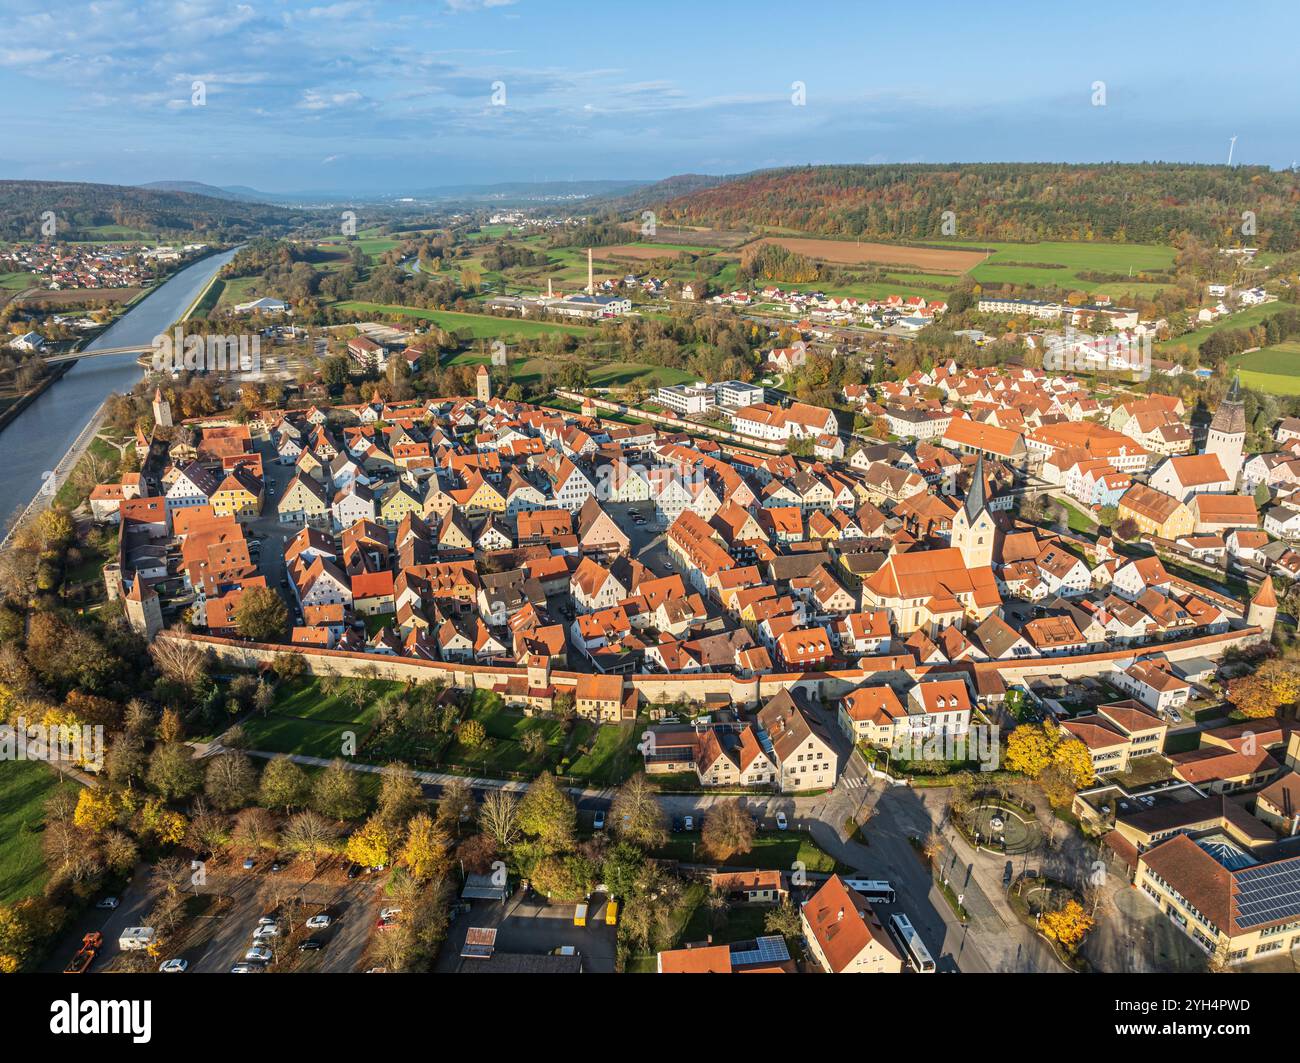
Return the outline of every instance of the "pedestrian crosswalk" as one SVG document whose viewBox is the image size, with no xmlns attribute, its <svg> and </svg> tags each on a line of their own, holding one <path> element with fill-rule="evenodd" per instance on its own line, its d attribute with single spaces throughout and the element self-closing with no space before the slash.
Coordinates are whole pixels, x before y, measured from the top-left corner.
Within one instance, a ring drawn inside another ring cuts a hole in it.
<svg viewBox="0 0 1300 1063">
<path fill-rule="evenodd" d="M 856 789 L 866 787 L 869 782 L 863 777 L 852 777 L 845 776 L 841 778 L 841 784 L 848 789 Z"/>
</svg>

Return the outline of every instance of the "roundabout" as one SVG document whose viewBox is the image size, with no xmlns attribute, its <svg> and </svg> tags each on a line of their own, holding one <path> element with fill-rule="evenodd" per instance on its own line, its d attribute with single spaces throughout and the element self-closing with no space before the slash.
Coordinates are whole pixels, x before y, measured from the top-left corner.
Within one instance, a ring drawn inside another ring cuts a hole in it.
<svg viewBox="0 0 1300 1063">
<path fill-rule="evenodd" d="M 972 808 L 965 818 L 967 829 L 977 845 L 990 850 L 1011 855 L 1029 853 L 1040 847 L 1042 839 L 1041 831 L 1032 816 L 1007 806 L 989 804 Z"/>
</svg>

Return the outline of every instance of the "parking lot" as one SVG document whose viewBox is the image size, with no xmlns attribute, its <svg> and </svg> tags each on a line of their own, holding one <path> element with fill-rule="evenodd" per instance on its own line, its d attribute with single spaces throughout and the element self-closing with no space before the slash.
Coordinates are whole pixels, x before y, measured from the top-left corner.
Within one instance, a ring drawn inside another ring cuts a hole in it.
<svg viewBox="0 0 1300 1063">
<path fill-rule="evenodd" d="M 460 914 L 452 921 L 435 968 L 440 973 L 455 973 L 476 960 L 462 958 L 460 954 L 470 927 L 493 927 L 497 929 L 496 952 L 530 955 L 546 955 L 561 947 L 571 946 L 581 955 L 584 973 L 611 973 L 615 972 L 617 928 L 605 923 L 606 898 L 598 894 L 592 897 L 585 927 L 574 926 L 575 905 L 571 903 L 553 903 L 520 887 L 506 902 L 473 901 L 469 912 Z"/>
<path fill-rule="evenodd" d="M 260 918 L 274 915 L 281 919 L 281 936 L 270 943 L 275 961 L 268 969 L 279 966 L 320 973 L 354 972 L 362 968 L 365 951 L 382 903 L 378 882 L 368 877 L 338 881 L 337 873 L 328 880 L 283 880 L 265 872 L 213 876 L 203 891 L 217 894 L 229 901 L 213 907 L 213 926 L 202 945 L 179 955 L 189 961 L 192 972 L 225 973 L 243 960 Z M 325 930 L 309 931 L 301 926 L 302 919 L 319 912 L 330 915 L 331 925 Z M 297 953 L 296 943 L 307 936 L 322 939 L 324 947 L 313 953 Z M 297 924 L 289 927 L 286 915 L 297 902 Z"/>
</svg>

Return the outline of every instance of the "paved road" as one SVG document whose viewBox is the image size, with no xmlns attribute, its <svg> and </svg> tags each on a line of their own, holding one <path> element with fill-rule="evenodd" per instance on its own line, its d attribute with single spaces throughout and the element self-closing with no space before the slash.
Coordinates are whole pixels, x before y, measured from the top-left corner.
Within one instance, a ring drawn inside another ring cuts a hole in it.
<svg viewBox="0 0 1300 1063">
<path fill-rule="evenodd" d="M 85 934 L 96 931 L 103 933 L 104 945 L 91 968 L 91 972 L 104 970 L 121 952 L 117 942 L 125 928 L 147 924 L 146 916 L 153 906 L 155 894 L 148 886 L 150 868 L 144 864 L 137 864 L 129 883 L 118 896 L 119 908 L 109 911 L 92 908 L 83 914 L 73 927 L 68 930 L 59 947 L 54 949 L 41 969 L 48 972 L 62 971 L 78 949 Z"/>
</svg>

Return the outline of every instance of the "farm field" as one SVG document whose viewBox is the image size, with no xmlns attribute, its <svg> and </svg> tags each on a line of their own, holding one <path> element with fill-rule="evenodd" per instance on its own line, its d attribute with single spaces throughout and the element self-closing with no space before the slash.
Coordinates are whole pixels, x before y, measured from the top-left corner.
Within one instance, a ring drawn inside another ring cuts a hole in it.
<svg viewBox="0 0 1300 1063">
<path fill-rule="evenodd" d="M 1279 344 L 1236 356 L 1230 360 L 1230 365 L 1239 370 L 1242 383 L 1248 387 L 1265 393 L 1292 395 L 1300 394 L 1300 341 L 1288 341 Z"/>
<path fill-rule="evenodd" d="M 725 230 L 701 227 L 657 224 L 654 238 L 650 242 L 654 243 L 716 250 L 737 248 L 753 239 L 755 234 L 747 230 Z M 632 232 L 638 231 L 642 223 L 638 220 L 631 220 L 624 223 L 623 227 Z"/>
<path fill-rule="evenodd" d="M 349 253 L 353 247 L 359 247 L 363 254 L 372 261 L 385 252 L 399 245 L 402 241 L 396 237 L 378 235 L 375 230 L 362 230 L 355 240 L 336 237 L 318 241 L 314 246 L 318 248 Z"/>
<path fill-rule="evenodd" d="M 1107 294 L 1111 292 L 1155 292 L 1166 285 L 1139 281 L 1138 274 L 1148 271 L 1163 272 L 1173 267 L 1174 251 L 1172 247 L 1144 244 L 1122 244 L 1058 241 L 1026 244 L 990 242 L 985 244 L 966 242 L 954 245 L 993 252 L 968 271 L 975 280 L 984 283 L 1066 287 Z M 1134 279 L 1103 282 L 1083 280 L 1079 273 L 1093 272 L 1127 274 L 1131 271 Z"/>
<path fill-rule="evenodd" d="M 42 761 L 15 761 L 0 762 L 0 904 L 10 904 L 39 893 L 48 875 L 42 854 L 41 841 L 45 803 L 60 785 L 77 789 L 74 783 L 60 783 L 58 775 Z"/>
<path fill-rule="evenodd" d="M 21 291 L 41 281 L 39 275 L 27 272 L 9 272 L 0 274 L 0 289 L 12 291 Z"/>
<path fill-rule="evenodd" d="M 928 248 L 878 243 L 816 238 L 782 237 L 764 237 L 759 244 L 776 244 L 815 260 L 837 265 L 889 265 L 912 266 L 943 273 L 959 274 L 970 270 L 982 262 L 986 257 L 977 250 Z"/>
<path fill-rule="evenodd" d="M 604 247 L 599 249 L 601 259 L 624 259 L 649 261 L 659 259 L 680 257 L 683 252 L 691 251 L 706 254 L 712 253 L 712 249 L 702 248 L 691 248 L 662 244 L 638 243 Z M 593 258 L 598 257 L 593 251 Z"/>
<path fill-rule="evenodd" d="M 145 289 L 138 287 L 128 288 L 43 290 L 24 297 L 21 301 L 22 305 L 35 305 L 59 307 L 83 306 L 97 306 L 128 303 L 140 296 Z"/>
<path fill-rule="evenodd" d="M 409 317 L 432 322 L 439 327 L 452 332 L 468 330 L 471 339 L 507 337 L 533 338 L 540 335 L 563 334 L 578 336 L 588 334 L 593 330 L 588 326 L 562 324 L 451 311 L 432 310 L 398 305 L 355 301 L 345 301 L 335 304 L 339 309 L 350 310 L 365 314 L 384 314 Z"/>
</svg>

